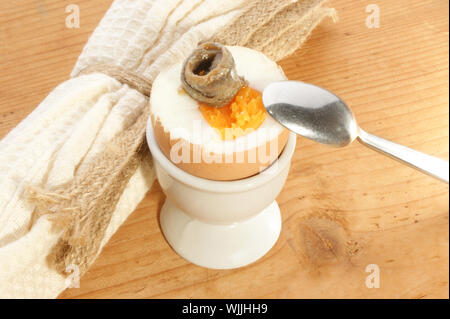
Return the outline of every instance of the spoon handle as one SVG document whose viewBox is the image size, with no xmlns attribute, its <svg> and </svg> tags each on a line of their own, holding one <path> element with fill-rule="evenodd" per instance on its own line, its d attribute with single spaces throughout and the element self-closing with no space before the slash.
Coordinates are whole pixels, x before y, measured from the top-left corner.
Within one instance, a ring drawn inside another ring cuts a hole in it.
<svg viewBox="0 0 450 319">
<path fill-rule="evenodd" d="M 401 145 L 376 136 L 359 129 L 359 133 L 358 140 L 363 144 L 367 146 L 404 163 L 444 182 L 449 183 L 449 162 L 433 156 L 428 155 Z"/>
</svg>

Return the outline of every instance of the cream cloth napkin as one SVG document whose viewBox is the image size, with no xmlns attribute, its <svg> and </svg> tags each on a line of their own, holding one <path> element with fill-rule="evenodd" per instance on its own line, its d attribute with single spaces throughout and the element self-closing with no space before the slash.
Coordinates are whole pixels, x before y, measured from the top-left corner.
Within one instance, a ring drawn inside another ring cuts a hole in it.
<svg viewBox="0 0 450 319">
<path fill-rule="evenodd" d="M 0 142 L 0 275 L 0 298 L 54 298 L 72 283 L 73 276 L 68 277 L 49 262 L 48 257 L 63 233 L 61 229 L 55 230 L 51 215 L 35 216 L 36 206 L 28 198 L 30 186 L 38 186 L 47 189 L 58 189 L 73 182 L 81 172 L 85 172 L 106 148 L 115 137 L 128 129 L 147 113 L 148 101 L 144 95 L 111 77 L 100 73 L 77 76 L 83 68 L 100 63 L 113 64 L 143 76 L 151 82 L 163 68 L 187 56 L 200 41 L 211 39 L 231 45 L 245 45 L 262 51 L 272 58 L 277 60 L 293 52 L 307 37 L 313 28 L 326 16 L 334 16 L 334 9 L 321 7 L 324 1 L 310 0 L 260 0 L 256 1 L 232 0 L 146 0 L 140 1 L 116 0 L 112 5 L 88 41 L 72 72 L 72 78 L 55 88 L 38 107 Z M 155 179 L 150 156 L 146 154 L 128 180 L 112 212 L 100 244 L 92 256 L 82 256 L 89 266 L 110 238 L 143 198 Z M 72 273 L 78 265 L 68 264 L 65 270 Z"/>
</svg>

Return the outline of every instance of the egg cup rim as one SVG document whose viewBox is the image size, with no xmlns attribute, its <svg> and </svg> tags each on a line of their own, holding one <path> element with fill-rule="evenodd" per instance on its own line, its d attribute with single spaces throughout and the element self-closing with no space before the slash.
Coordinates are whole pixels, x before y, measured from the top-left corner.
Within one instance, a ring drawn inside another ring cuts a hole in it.
<svg viewBox="0 0 450 319">
<path fill-rule="evenodd" d="M 146 135 L 147 143 L 153 158 L 160 166 L 174 178 L 180 182 L 192 188 L 212 193 L 233 193 L 251 190 L 267 183 L 283 172 L 284 168 L 290 165 L 292 156 L 295 150 L 296 142 L 296 133 L 290 132 L 288 140 L 284 148 L 275 162 L 273 163 L 261 173 L 246 178 L 229 181 L 217 181 L 195 176 L 184 171 L 169 160 L 161 150 L 155 138 L 153 124 L 150 116 L 147 122 Z"/>
</svg>

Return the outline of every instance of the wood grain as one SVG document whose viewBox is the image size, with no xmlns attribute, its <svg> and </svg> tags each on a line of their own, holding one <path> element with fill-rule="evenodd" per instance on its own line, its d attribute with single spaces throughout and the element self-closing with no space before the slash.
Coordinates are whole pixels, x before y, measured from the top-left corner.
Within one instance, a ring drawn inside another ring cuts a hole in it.
<svg viewBox="0 0 450 319">
<path fill-rule="evenodd" d="M 223 271 L 208 270 L 190 264 L 174 253 L 163 238 L 157 222 L 157 214 L 165 198 L 157 182 L 138 208 L 111 239 L 96 262 L 81 280 L 81 288 L 66 290 L 60 298 L 386 298 L 449 298 L 449 254 L 448 221 L 449 187 L 357 144 L 341 149 L 331 149 L 299 138 L 290 175 L 283 191 L 278 198 L 283 218 L 283 230 L 275 247 L 259 261 L 242 269 Z M 340 19 L 337 25 L 328 20 L 320 26 L 299 52 L 280 63 L 289 78 L 314 83 L 337 93 L 352 107 L 362 127 L 370 132 L 448 160 L 449 148 L 449 77 L 448 2 L 444 0 L 424 1 L 400 1 L 377 0 L 381 15 L 381 28 L 370 29 L 365 26 L 367 0 L 332 0 L 331 5 L 337 9 Z M 77 0 L 81 13 L 81 29 L 65 28 L 65 6 L 72 2 L 52 0 L 24 0 L 17 2 L 2 0 L 0 4 L 0 138 L 27 116 L 57 84 L 67 79 L 71 69 L 84 44 L 112 1 Z M 365 286 L 366 268 L 370 263 L 380 266 L 381 288 L 371 290 Z"/>
</svg>

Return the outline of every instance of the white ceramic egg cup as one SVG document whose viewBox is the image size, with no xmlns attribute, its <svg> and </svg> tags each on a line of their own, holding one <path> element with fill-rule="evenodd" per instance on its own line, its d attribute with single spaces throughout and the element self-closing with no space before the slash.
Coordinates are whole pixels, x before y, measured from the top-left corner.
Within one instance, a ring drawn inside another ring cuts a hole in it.
<svg viewBox="0 0 450 319">
<path fill-rule="evenodd" d="M 186 260 L 203 267 L 217 269 L 228 269 L 241 267 L 249 264 L 259 259 L 271 249 L 278 239 L 281 228 L 281 220 L 280 211 L 275 199 L 283 187 L 287 177 L 296 142 L 296 135 L 292 132 L 284 149 L 277 161 L 269 168 L 256 176 L 235 181 L 216 181 L 200 178 L 187 173 L 176 166 L 162 153 L 155 139 L 152 124 L 149 119 L 147 126 L 147 141 L 154 160 L 157 178 L 167 198 L 160 212 L 160 223 L 164 236 L 173 249 Z"/>
</svg>

